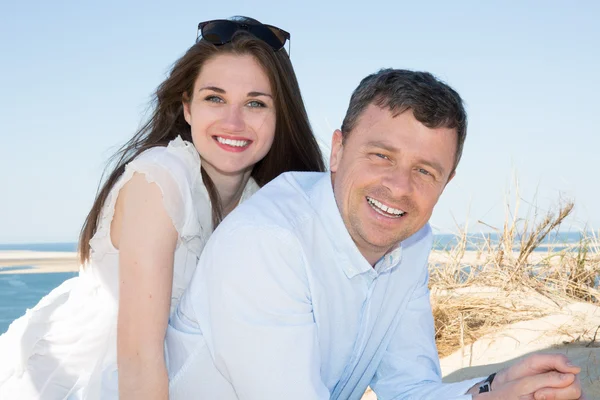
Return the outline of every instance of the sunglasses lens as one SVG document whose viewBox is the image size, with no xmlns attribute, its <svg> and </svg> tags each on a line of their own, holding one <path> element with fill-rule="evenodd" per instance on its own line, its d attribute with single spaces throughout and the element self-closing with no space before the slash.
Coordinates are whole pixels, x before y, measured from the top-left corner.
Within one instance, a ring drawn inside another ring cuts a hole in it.
<svg viewBox="0 0 600 400">
<path fill-rule="evenodd" d="M 273 29 L 263 25 L 254 25 L 249 27 L 252 34 L 258 38 L 262 40 L 270 46 L 275 50 L 281 49 L 284 45 L 285 41 L 285 37 L 281 38 L 278 35 L 279 31 L 277 28 Z"/>
<path fill-rule="evenodd" d="M 266 25 L 273 33 L 281 44 L 282 48 L 284 46 L 286 42 L 289 38 L 289 33 L 286 32 L 279 28 L 270 25 Z"/>
<path fill-rule="evenodd" d="M 217 45 L 226 43 L 230 41 L 238 28 L 237 24 L 231 21 L 225 21 L 212 21 L 202 26 L 201 31 L 202 37 L 209 42 Z"/>
<path fill-rule="evenodd" d="M 237 31 L 242 30 L 250 33 L 266 43 L 276 51 L 281 49 L 289 38 L 288 33 L 276 27 L 269 25 L 260 25 L 242 23 L 228 20 L 216 20 L 204 22 L 199 24 L 201 35 L 203 39 L 215 45 L 222 45 L 230 42 Z"/>
</svg>

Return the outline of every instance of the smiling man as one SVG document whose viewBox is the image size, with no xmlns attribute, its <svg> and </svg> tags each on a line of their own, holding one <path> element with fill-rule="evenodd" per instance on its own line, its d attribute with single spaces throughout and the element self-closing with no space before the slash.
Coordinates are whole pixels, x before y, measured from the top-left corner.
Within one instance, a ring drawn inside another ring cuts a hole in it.
<svg viewBox="0 0 600 400">
<path fill-rule="evenodd" d="M 461 156 L 457 152 L 459 138 L 462 146 L 466 131 L 464 115 L 460 115 L 459 110 L 448 110 L 456 113 L 452 127 L 439 127 L 429 128 L 417 120 L 412 112 L 405 112 L 407 106 L 402 99 L 398 104 L 367 104 L 357 118 L 347 117 L 341 130 L 334 133 L 330 166 L 333 188 L 337 204 L 347 229 L 355 244 L 370 264 L 374 265 L 385 254 L 423 227 L 431 216 L 433 208 L 447 183 L 454 176 L 455 160 Z M 438 120 L 431 124 L 441 124 Z"/>
<path fill-rule="evenodd" d="M 432 244 L 432 232 L 427 222 L 446 185 L 454 176 L 466 135 L 466 116 L 460 96 L 451 88 L 427 73 L 399 70 L 383 70 L 364 79 L 353 94 L 341 130 L 334 131 L 329 173 L 290 173 L 280 176 L 235 210 L 219 227 L 207 244 L 190 285 L 170 323 L 167 338 L 171 398 L 260 399 L 359 399 L 369 384 L 381 399 L 504 399 L 578 399 L 581 395 L 576 368 L 560 355 L 534 356 L 489 377 L 451 384 L 442 384 L 429 299 L 427 261 Z"/>
</svg>

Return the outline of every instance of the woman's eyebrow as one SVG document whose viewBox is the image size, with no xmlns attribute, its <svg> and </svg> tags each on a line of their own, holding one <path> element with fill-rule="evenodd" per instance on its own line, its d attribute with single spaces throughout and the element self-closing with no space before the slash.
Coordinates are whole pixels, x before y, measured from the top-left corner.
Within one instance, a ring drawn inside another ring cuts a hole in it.
<svg viewBox="0 0 600 400">
<path fill-rule="evenodd" d="M 207 86 L 200 88 L 198 91 L 208 90 L 223 94 L 227 93 L 226 92 L 225 90 L 219 87 L 213 86 Z M 247 93 L 248 98 L 249 97 L 258 97 L 263 96 L 273 98 L 271 94 L 263 92 L 257 91 L 252 91 Z"/>
<path fill-rule="evenodd" d="M 225 93 L 227 92 L 223 89 L 215 86 L 205 86 L 207 87 L 203 87 L 198 90 L 199 91 L 205 90 L 209 90 L 214 91 L 220 93 Z"/>
<path fill-rule="evenodd" d="M 272 98 L 272 96 L 271 94 L 255 91 L 250 91 L 252 92 L 248 92 L 247 96 L 250 97 L 255 97 L 264 96 Z"/>
</svg>

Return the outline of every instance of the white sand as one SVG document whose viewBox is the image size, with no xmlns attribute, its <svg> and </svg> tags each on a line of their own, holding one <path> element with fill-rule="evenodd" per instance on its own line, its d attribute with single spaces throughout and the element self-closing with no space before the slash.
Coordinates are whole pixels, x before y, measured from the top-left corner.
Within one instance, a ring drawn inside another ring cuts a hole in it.
<svg viewBox="0 0 600 400">
<path fill-rule="evenodd" d="M 482 265 L 486 263 L 486 261 L 494 260 L 496 254 L 487 252 L 475 251 L 470 250 L 463 253 L 461 253 L 454 249 L 451 251 L 443 251 L 435 250 L 431 252 L 429 259 L 429 264 L 444 264 L 448 263 L 455 264 L 456 260 L 460 260 L 460 265 Z M 527 261 L 532 264 L 538 263 L 542 260 L 546 260 L 552 264 L 560 263 L 562 260 L 559 253 L 553 252 L 539 251 L 541 252 L 532 252 Z M 515 258 L 518 258 L 518 252 L 515 252 L 511 255 Z"/>
<path fill-rule="evenodd" d="M 34 273 L 57 272 L 65 272 L 78 271 L 79 267 L 77 260 L 77 253 L 73 252 L 51 252 L 11 250 L 0 251 L 0 274 L 17 273 Z M 440 251 L 434 251 L 431 255 L 431 262 L 443 263 L 451 260 L 449 253 Z M 476 262 L 481 260 L 483 256 L 479 253 L 474 251 L 466 251 L 464 257 L 465 262 Z M 12 269 L 3 271 L 1 267 L 13 267 L 15 266 L 21 266 L 34 267 L 20 270 Z"/>
<path fill-rule="evenodd" d="M 550 315 L 543 317 L 511 324 L 500 330 L 486 336 L 446 357 L 441 360 L 442 373 L 444 382 L 453 382 L 488 375 L 512 364 L 522 358 L 534 353 L 559 353 L 567 355 L 574 363 L 582 368 L 579 378 L 589 399 L 600 399 L 600 307 L 586 303 L 575 303 L 559 305 L 540 295 L 532 294 L 525 298 L 521 295 L 512 293 L 505 297 L 508 302 L 517 301 L 522 305 L 531 305 L 546 309 Z M 487 296 L 497 296 L 497 289 L 470 287 L 457 290 L 478 298 L 484 303 Z M 361 400 L 376 400 L 376 395 L 369 390 Z"/>
<path fill-rule="evenodd" d="M 11 250 L 0 251 L 0 274 L 5 273 L 33 273 L 56 272 L 65 272 L 78 271 L 79 267 L 77 260 L 77 253 L 73 252 L 51 252 Z M 462 263 L 478 264 L 485 260 L 486 255 L 476 251 L 466 251 L 463 256 Z M 430 262 L 435 263 L 444 263 L 451 262 L 453 256 L 449 253 L 444 251 L 432 251 L 430 258 Z M 2 267 L 29 266 L 34 268 L 19 270 L 10 269 L 2 271 Z M 542 252 L 533 254 L 534 259 L 539 259 L 547 254 Z"/>
<path fill-rule="evenodd" d="M 485 376 L 507 366 L 532 353 L 561 353 L 566 355 L 577 365 L 581 367 L 580 380 L 589 399 L 600 399 L 600 348 L 595 346 L 600 346 L 600 307 L 585 303 L 574 303 L 562 308 L 555 306 L 553 313 L 545 317 L 513 324 L 498 332 L 486 336 L 441 360 L 442 373 L 446 382 L 453 382 L 479 376 Z"/>
<path fill-rule="evenodd" d="M 0 251 L 0 274 L 31 273 L 68 272 L 75 272 L 79 270 L 79 264 L 77 258 L 77 253 L 73 252 L 47 252 L 25 251 Z M 7 269 L 2 267 L 20 267 L 18 266 L 28 267 L 21 269 L 13 268 Z"/>
</svg>

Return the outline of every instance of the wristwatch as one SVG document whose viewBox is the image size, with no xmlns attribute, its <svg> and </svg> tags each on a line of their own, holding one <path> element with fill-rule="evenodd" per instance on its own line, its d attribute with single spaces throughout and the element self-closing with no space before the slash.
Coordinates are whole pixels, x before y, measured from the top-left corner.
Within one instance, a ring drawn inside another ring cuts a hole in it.
<svg viewBox="0 0 600 400">
<path fill-rule="evenodd" d="M 491 386 L 494 379 L 496 375 L 496 373 L 492 373 L 482 384 L 479 388 L 479 393 L 482 393 L 491 392 Z"/>
</svg>

